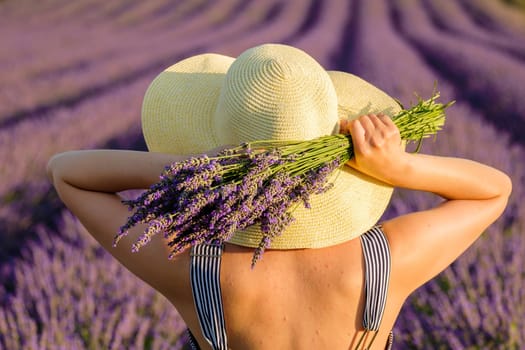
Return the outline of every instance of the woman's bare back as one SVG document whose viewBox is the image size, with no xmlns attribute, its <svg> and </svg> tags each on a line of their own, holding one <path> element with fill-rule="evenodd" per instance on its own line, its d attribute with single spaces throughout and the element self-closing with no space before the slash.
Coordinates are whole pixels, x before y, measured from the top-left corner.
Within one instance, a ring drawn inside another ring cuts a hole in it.
<svg viewBox="0 0 525 350">
<path fill-rule="evenodd" d="M 233 349 L 312 349 L 346 349 L 355 347 L 363 331 L 364 277 L 364 264 L 360 239 L 355 239 L 339 245 L 318 249 L 277 251 L 269 249 L 253 270 L 250 266 L 253 253 L 253 249 L 226 244 L 221 263 L 221 288 L 228 340 L 228 345 Z M 206 342 L 202 335 L 192 298 L 189 275 L 189 253 L 185 252 L 172 261 L 179 276 L 174 276 L 179 283 L 167 297 L 179 311 L 203 349 Z M 381 327 L 372 348 L 383 349 L 405 296 L 394 288 L 390 288 L 386 308 Z"/>
</svg>

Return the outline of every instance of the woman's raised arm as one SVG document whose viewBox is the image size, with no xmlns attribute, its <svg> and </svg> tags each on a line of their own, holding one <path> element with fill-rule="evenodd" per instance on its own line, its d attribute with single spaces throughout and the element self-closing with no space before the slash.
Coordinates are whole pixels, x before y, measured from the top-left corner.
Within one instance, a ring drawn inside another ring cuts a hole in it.
<svg viewBox="0 0 525 350">
<path fill-rule="evenodd" d="M 80 189 L 113 193 L 131 189 L 145 189 L 159 180 L 159 176 L 166 165 L 184 159 L 188 157 L 159 153 L 119 150 L 81 150 L 61 153 L 52 157 L 48 163 L 47 170 L 49 178 L 54 182 L 62 181 Z"/>
<path fill-rule="evenodd" d="M 127 207 L 122 202 L 118 192 L 131 189 L 143 189 L 158 181 L 164 166 L 173 162 L 182 160 L 188 157 L 158 153 L 116 150 L 86 150 L 61 153 L 52 157 L 48 163 L 47 172 L 61 199 L 65 204 L 99 243 L 128 269 L 136 275 L 161 292 L 171 293 L 177 289 L 177 280 L 174 276 L 173 265 L 168 259 L 168 251 L 161 237 L 154 237 L 149 244 L 136 253 L 131 253 L 131 246 L 145 229 L 145 225 L 138 225 L 129 230 L 129 234 L 120 241 L 117 247 L 113 247 L 113 240 L 119 229 L 126 221 L 130 213 Z"/>
<path fill-rule="evenodd" d="M 355 150 L 355 157 L 348 164 L 358 170 L 394 186 L 415 190 L 433 192 L 446 200 L 435 208 L 400 216 L 383 223 L 383 228 L 388 237 L 394 259 L 393 272 L 398 274 L 400 283 L 410 292 L 430 279 L 447 267 L 473 243 L 501 214 L 506 206 L 512 187 L 509 177 L 502 172 L 492 167 L 466 159 L 406 153 L 402 147 L 398 130 L 394 123 L 386 116 L 369 115 L 361 117 L 356 121 L 343 124 L 343 129 L 351 133 Z"/>
</svg>

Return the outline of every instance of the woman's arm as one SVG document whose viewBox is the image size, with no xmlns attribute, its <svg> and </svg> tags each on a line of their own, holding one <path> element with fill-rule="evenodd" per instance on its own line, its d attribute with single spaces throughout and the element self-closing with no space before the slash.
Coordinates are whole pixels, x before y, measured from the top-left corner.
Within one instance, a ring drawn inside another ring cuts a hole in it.
<svg viewBox="0 0 525 350">
<path fill-rule="evenodd" d="M 395 257 L 394 266 L 399 272 L 400 282 L 410 292 L 446 268 L 476 240 L 482 232 L 500 216 L 504 209 L 511 191 L 511 181 L 507 175 L 496 169 L 480 163 L 465 159 L 408 153 L 403 150 L 397 127 L 387 116 L 364 116 L 353 122 L 345 123 L 343 129 L 351 133 L 355 149 L 355 157 L 348 164 L 358 170 L 392 185 L 398 187 L 435 193 L 446 200 L 438 206 L 430 209 L 401 216 L 384 222 L 383 227 L 388 237 L 392 252 Z"/>
<path fill-rule="evenodd" d="M 130 213 L 127 207 L 121 202 L 121 198 L 117 192 L 130 189 L 143 189 L 158 181 L 159 176 L 166 165 L 176 161 L 180 161 L 188 157 L 157 153 L 113 150 L 87 150 L 68 152 L 56 155 L 48 161 L 47 172 L 57 192 L 64 203 L 98 242 L 130 271 L 164 294 L 172 294 L 177 288 L 178 279 L 172 262 L 167 259 L 168 251 L 161 236 L 155 236 L 150 243 L 136 253 L 131 253 L 131 246 L 144 230 L 146 225 L 137 225 L 130 230 L 128 235 L 121 240 L 117 246 L 113 248 L 113 240 L 119 229 L 126 221 Z"/>
<path fill-rule="evenodd" d="M 346 126 L 352 134 L 356 156 L 347 164 L 360 171 L 397 187 L 432 192 L 448 199 L 488 199 L 505 193 L 510 194 L 511 184 L 508 176 L 496 169 L 480 163 L 465 159 L 449 157 L 443 157 L 405 152 L 402 147 L 398 129 L 388 116 L 367 115 L 362 117 Z"/>
<path fill-rule="evenodd" d="M 188 157 L 160 153 L 114 150 L 83 150 L 81 151 L 72 151 L 58 154 L 52 157 L 48 163 L 47 169 L 48 175 L 52 182 L 61 181 L 80 189 L 100 192 L 113 193 L 131 189 L 144 189 L 157 182 L 162 171 L 167 164 L 183 160 Z"/>
</svg>

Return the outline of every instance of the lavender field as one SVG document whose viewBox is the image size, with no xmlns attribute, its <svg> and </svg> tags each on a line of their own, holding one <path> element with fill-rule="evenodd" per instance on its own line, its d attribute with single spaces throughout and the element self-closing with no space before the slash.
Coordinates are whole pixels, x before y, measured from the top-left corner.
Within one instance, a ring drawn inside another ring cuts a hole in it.
<svg viewBox="0 0 525 350">
<path fill-rule="evenodd" d="M 45 165 L 52 154 L 72 149 L 113 148 L 146 150 L 140 131 L 140 110 L 142 97 L 150 81 L 167 66 L 190 55 L 212 52 L 235 56 L 250 47 L 266 42 L 286 43 L 304 49 L 329 69 L 348 71 L 365 78 L 405 104 L 416 101 L 415 93 L 428 98 L 437 80 L 443 101 L 457 100 L 449 111 L 447 125 L 435 141 L 425 142 L 422 152 L 467 157 L 495 166 L 509 174 L 513 181 L 513 192 L 506 212 L 457 262 L 413 294 L 406 303 L 396 325 L 396 349 L 524 349 L 525 340 L 525 209 L 520 202 L 525 196 L 525 1 L 519 0 L 119 0 L 0 0 L 0 349 L 181 349 L 185 338 L 180 336 L 185 326 L 169 303 L 124 269 L 98 246 L 63 206 L 45 176 Z M 397 190 L 385 217 L 425 208 L 437 202 L 434 196 Z"/>
</svg>

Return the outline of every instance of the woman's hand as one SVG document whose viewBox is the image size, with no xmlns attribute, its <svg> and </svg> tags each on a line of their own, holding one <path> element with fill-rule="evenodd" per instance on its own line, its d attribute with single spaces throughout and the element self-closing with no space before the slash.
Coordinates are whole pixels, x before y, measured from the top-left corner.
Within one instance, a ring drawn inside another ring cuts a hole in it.
<svg viewBox="0 0 525 350">
<path fill-rule="evenodd" d="M 392 184 L 392 176 L 403 171 L 405 157 L 406 153 L 403 148 L 398 128 L 388 116 L 381 114 L 364 115 L 352 121 L 342 120 L 340 124 L 340 132 L 344 134 L 350 134 L 352 138 L 354 150 L 354 157 L 346 163 L 348 165 L 361 172 L 385 182 Z"/>
</svg>

